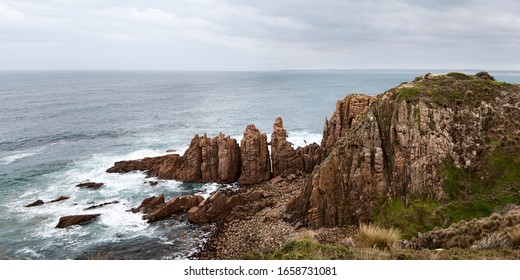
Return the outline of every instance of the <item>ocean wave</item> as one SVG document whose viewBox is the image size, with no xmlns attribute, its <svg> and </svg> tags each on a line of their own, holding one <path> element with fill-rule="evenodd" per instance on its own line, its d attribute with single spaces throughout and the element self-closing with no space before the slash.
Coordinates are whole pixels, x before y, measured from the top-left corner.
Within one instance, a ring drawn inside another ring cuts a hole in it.
<svg viewBox="0 0 520 280">
<path fill-rule="evenodd" d="M 17 161 L 23 158 L 30 157 L 41 153 L 47 148 L 45 147 L 41 147 L 41 148 L 30 150 L 20 151 L 16 151 L 11 154 L 0 159 L 0 165 L 7 165 Z"/>
</svg>

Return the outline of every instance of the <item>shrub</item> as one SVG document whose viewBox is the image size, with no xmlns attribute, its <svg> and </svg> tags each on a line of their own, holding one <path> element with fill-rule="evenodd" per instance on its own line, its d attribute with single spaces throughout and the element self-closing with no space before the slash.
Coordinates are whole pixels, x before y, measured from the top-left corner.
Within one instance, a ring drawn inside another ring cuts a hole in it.
<svg viewBox="0 0 520 280">
<path fill-rule="evenodd" d="M 399 242 L 401 238 L 400 231 L 393 228 L 387 229 L 383 228 L 373 225 L 367 225 L 361 224 L 358 233 L 357 238 L 359 243 L 367 247 L 376 248 L 383 250 L 388 249 L 395 248 Z"/>
<path fill-rule="evenodd" d="M 470 80 L 471 78 L 472 77 L 463 73 L 457 72 L 450 72 L 452 73 L 448 73 L 447 76 L 454 78 L 458 80 Z"/>
</svg>

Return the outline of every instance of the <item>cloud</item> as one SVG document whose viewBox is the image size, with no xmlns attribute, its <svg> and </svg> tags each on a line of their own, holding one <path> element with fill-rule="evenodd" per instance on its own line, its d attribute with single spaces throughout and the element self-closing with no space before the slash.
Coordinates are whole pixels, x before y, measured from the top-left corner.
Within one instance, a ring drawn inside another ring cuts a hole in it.
<svg viewBox="0 0 520 280">
<path fill-rule="evenodd" d="M 0 1 L 0 21 L 5 20 L 20 20 L 26 18 L 26 16 L 22 13 L 13 8 L 2 1 Z"/>
<path fill-rule="evenodd" d="M 51 46 L 47 49 L 41 45 L 60 46 L 64 57 L 74 57 L 75 65 L 81 65 L 81 53 L 88 52 L 93 57 L 111 52 L 116 61 L 104 59 L 97 62 L 102 67 L 114 67 L 155 68 L 244 70 L 297 68 L 434 67 L 448 68 L 452 65 L 496 65 L 487 68 L 518 67 L 520 51 L 517 47 L 520 43 L 520 2 L 512 0 L 485 1 L 481 0 L 450 1 L 398 0 L 389 1 L 315 0 L 279 0 L 265 1 L 231 0 L 168 1 L 154 0 L 145 1 L 127 0 L 30 0 L 8 3 L 0 0 L 0 21 L 9 19 L 9 25 L 0 25 L 2 57 L 22 57 L 21 51 L 14 46 L 18 44 L 33 44 L 39 48 L 32 54 L 34 60 L 53 52 Z M 134 61 L 132 67 L 125 59 L 124 54 Z M 89 60 L 85 65 L 95 63 Z"/>
</svg>

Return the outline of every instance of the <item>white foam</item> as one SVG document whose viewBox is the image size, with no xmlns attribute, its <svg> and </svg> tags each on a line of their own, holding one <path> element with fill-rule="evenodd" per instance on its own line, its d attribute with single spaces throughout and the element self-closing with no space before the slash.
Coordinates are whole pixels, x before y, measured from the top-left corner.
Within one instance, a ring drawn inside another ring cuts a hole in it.
<svg viewBox="0 0 520 280">
<path fill-rule="evenodd" d="M 37 258 L 42 257 L 42 255 L 33 250 L 29 248 L 24 248 L 17 250 L 15 254 L 18 255 L 18 254 L 25 255 L 29 255 Z"/>
<path fill-rule="evenodd" d="M 320 134 L 314 133 L 310 133 L 306 131 L 298 131 L 296 132 L 288 132 L 288 135 L 287 140 L 292 143 L 295 147 L 304 147 L 310 144 L 315 143 L 319 144 L 320 143 L 322 139 L 322 135 Z"/>
<path fill-rule="evenodd" d="M 207 183 L 209 184 L 204 184 L 201 191 L 195 194 L 200 195 L 206 199 L 210 196 L 210 194 L 217 190 L 219 188 L 219 184 L 215 183 Z"/>
<path fill-rule="evenodd" d="M 28 151 L 18 151 L 14 154 L 4 157 L 0 159 L 0 165 L 5 165 L 10 164 L 20 159 L 33 156 L 39 154 L 43 149 L 42 150 Z"/>
</svg>

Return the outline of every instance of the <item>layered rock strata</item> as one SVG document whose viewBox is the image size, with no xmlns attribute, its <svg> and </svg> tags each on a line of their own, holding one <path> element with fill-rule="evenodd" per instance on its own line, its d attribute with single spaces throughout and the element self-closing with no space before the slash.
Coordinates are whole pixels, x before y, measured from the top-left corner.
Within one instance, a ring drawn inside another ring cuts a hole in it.
<svg viewBox="0 0 520 280">
<path fill-rule="evenodd" d="M 228 183 L 238 182 L 243 185 L 255 184 L 267 181 L 276 176 L 286 177 L 291 174 L 306 174 L 312 172 L 315 166 L 321 162 L 322 154 L 320 146 L 315 143 L 294 149 L 291 143 L 287 141 L 287 133 L 283 125 L 282 119 L 278 116 L 273 127 L 272 142 L 272 152 L 270 156 L 268 148 L 267 135 L 261 132 L 252 124 L 247 126 L 239 147 L 236 140 L 223 134 L 210 138 L 205 135 L 201 136 L 195 135 L 183 156 L 176 154 L 170 154 L 163 156 L 116 162 L 107 172 L 112 173 L 125 173 L 135 171 L 146 171 L 149 177 L 156 177 L 160 179 L 172 179 L 187 182 L 205 182 Z M 271 161 L 273 166 L 271 171 Z"/>
<path fill-rule="evenodd" d="M 520 113 L 520 86 L 495 82 L 485 74 L 472 77 L 464 75 L 428 75 L 387 91 L 376 98 L 356 96 L 348 97 L 338 104 L 331 120 L 325 124 L 322 146 L 327 156 L 306 181 L 302 195 L 289 204 L 288 211 L 295 221 L 311 227 L 329 227 L 370 222 L 376 205 L 382 200 L 394 197 L 407 198 L 426 198 L 438 200 L 445 196 L 443 185 L 445 177 L 438 170 L 446 161 L 458 167 L 472 168 L 488 150 L 496 147 L 486 144 L 486 138 L 489 143 L 498 142 L 515 143 L 511 140 L 501 139 L 499 135 L 520 135 L 518 120 Z M 359 98 L 359 102 L 352 101 Z"/>
<path fill-rule="evenodd" d="M 236 218 L 230 215 L 234 208 L 240 206 L 249 205 L 264 198 L 265 196 L 263 192 L 257 191 L 253 191 L 244 193 L 228 195 L 224 192 L 218 191 L 202 202 L 196 207 L 191 208 L 188 212 L 188 218 L 191 222 L 200 224 L 203 223 L 214 222 L 223 220 L 230 221 Z"/>
<path fill-rule="evenodd" d="M 241 165 L 241 174 L 238 180 L 239 183 L 246 185 L 264 182 L 270 179 L 271 175 L 271 165 L 270 161 L 266 134 L 259 131 L 253 124 L 249 124 L 246 128 L 240 145 Z"/>
<path fill-rule="evenodd" d="M 116 162 L 114 166 L 108 169 L 107 172 L 118 173 L 123 173 L 140 170 L 141 171 L 147 171 L 150 177 L 156 177 L 160 179 L 173 179 L 186 182 L 206 182 L 229 183 L 237 181 L 240 171 L 240 149 L 236 140 L 222 134 L 220 134 L 212 138 L 208 138 L 207 135 L 200 136 L 196 134 L 183 156 L 175 154 L 137 160 L 124 161 Z"/>
<path fill-rule="evenodd" d="M 277 117 L 273 127 L 273 131 L 271 139 L 271 153 L 273 177 L 282 176 L 280 177 L 285 177 L 291 174 L 304 171 L 304 166 L 303 157 L 294 149 L 292 143 L 286 140 L 287 136 L 286 130 L 283 126 L 283 122 L 281 117 Z"/>
<path fill-rule="evenodd" d="M 323 156 L 324 158 L 328 155 L 339 139 L 346 135 L 355 124 L 356 117 L 363 113 L 368 106 L 375 100 L 374 96 L 359 94 L 354 94 L 346 96 L 343 100 L 337 101 L 335 110 L 329 121 L 327 118 L 325 121 L 321 145 Z"/>
</svg>

